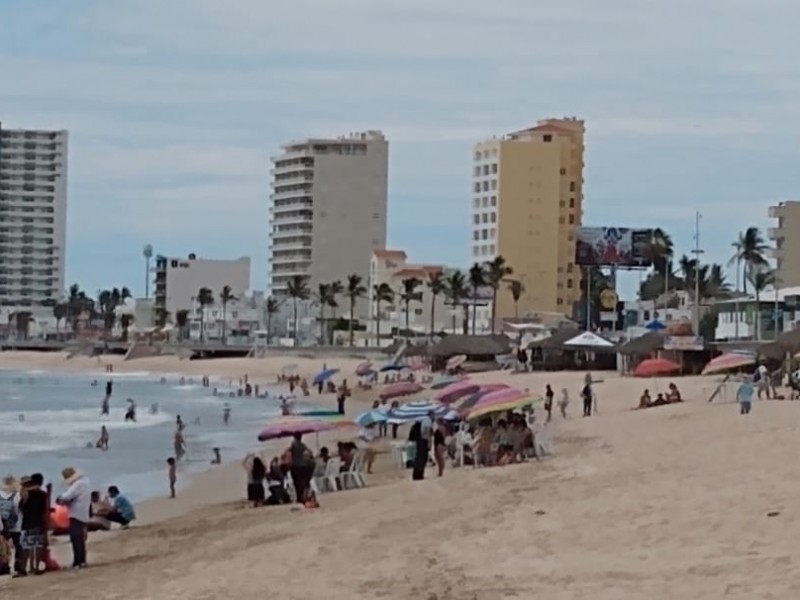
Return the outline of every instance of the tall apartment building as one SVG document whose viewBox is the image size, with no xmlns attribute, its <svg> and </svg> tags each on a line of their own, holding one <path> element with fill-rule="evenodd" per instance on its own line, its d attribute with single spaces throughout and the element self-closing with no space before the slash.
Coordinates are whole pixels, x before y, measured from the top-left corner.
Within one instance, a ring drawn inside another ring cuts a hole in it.
<svg viewBox="0 0 800 600">
<path fill-rule="evenodd" d="M 200 308 L 196 301 L 199 290 L 204 287 L 212 291 L 215 303 L 219 304 L 219 294 L 226 285 L 231 287 L 233 296 L 243 298 L 250 288 L 250 259 L 246 257 L 230 260 L 197 258 L 193 253 L 186 258 L 165 257 L 160 255 L 156 257 L 154 311 L 167 310 L 173 323 L 178 310 L 188 310 L 199 317 Z"/>
<path fill-rule="evenodd" d="M 768 228 L 768 237 L 775 242 L 775 247 L 770 252 L 776 263 L 776 272 L 778 287 L 791 287 L 800 286 L 800 201 L 785 201 L 769 208 L 769 216 L 777 220 L 777 226 Z"/>
<path fill-rule="evenodd" d="M 65 251 L 66 229 L 68 133 L 64 131 L 16 130 L 3 129 L 0 123 L 0 305 L 33 309 L 54 304 L 65 292 Z"/>
<path fill-rule="evenodd" d="M 385 247 L 387 218 L 388 141 L 379 131 L 367 131 L 333 139 L 314 138 L 283 145 L 281 154 L 273 158 L 273 176 L 270 213 L 269 279 L 272 293 L 278 295 L 286 292 L 288 282 L 296 275 L 306 276 L 312 290 L 318 284 L 338 280 L 345 281 L 349 274 L 359 274 L 367 284 L 372 250 Z"/>
<path fill-rule="evenodd" d="M 501 254 L 514 271 L 513 278 L 521 280 L 525 290 L 519 302 L 519 315 L 529 311 L 556 312 L 571 316 L 574 303 L 580 299 L 581 276 L 574 262 L 577 230 L 582 220 L 583 191 L 584 121 L 573 118 L 540 120 L 536 126 L 477 144 L 474 148 L 472 210 L 472 262 L 486 262 Z M 514 316 L 513 300 L 504 287 L 498 298 L 497 316 L 502 317 Z"/>
</svg>

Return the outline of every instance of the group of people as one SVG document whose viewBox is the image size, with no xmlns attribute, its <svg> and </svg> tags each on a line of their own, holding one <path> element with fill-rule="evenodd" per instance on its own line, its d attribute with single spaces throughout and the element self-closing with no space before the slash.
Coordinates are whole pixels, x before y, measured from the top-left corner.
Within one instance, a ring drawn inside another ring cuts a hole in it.
<svg viewBox="0 0 800 600">
<path fill-rule="evenodd" d="M 249 453 L 241 463 L 247 475 L 247 500 L 255 507 L 266 505 L 274 505 L 290 503 L 291 499 L 286 489 L 286 479 L 290 475 L 295 490 L 297 503 L 310 507 L 316 505 L 316 499 L 310 485 L 315 469 L 315 458 L 312 451 L 303 443 L 301 433 L 296 433 L 290 445 L 280 457 L 273 457 L 267 466 L 261 456 Z"/>
<path fill-rule="evenodd" d="M 677 386 L 673 381 L 668 386 L 668 390 L 666 394 L 662 393 L 657 393 L 655 400 L 651 397 L 649 389 L 645 389 L 642 394 L 637 408 L 642 409 L 678 403 L 682 402 L 682 396 Z"/>
<path fill-rule="evenodd" d="M 36 473 L 18 480 L 10 474 L 4 477 L 0 486 L 0 575 L 13 573 L 14 577 L 24 577 L 30 574 L 38 575 L 55 566 L 49 554 L 49 535 L 51 531 L 68 534 L 73 554 L 72 569 L 81 569 L 87 566 L 87 535 L 89 531 L 110 529 L 112 523 L 118 523 L 125 529 L 137 517 L 132 503 L 122 494 L 117 486 L 109 486 L 106 497 L 102 499 L 99 491 L 92 491 L 89 479 L 78 470 L 69 467 L 62 470 L 64 491 L 55 497 L 55 503 L 64 513 L 64 521 L 59 521 L 57 509 L 50 506 L 50 494 L 42 474 Z"/>
</svg>

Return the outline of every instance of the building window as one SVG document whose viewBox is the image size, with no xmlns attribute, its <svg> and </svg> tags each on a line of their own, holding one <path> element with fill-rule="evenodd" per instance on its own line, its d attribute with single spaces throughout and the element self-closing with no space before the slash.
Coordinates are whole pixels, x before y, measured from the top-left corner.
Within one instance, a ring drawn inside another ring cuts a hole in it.
<svg viewBox="0 0 800 600">
<path fill-rule="evenodd" d="M 491 180 L 491 188 L 492 190 L 496 190 L 497 188 L 497 180 Z"/>
<path fill-rule="evenodd" d="M 573 280 L 571 279 L 567 279 L 567 288 L 573 288 Z"/>
<path fill-rule="evenodd" d="M 483 155 L 484 158 L 489 158 L 489 150 L 484 150 Z"/>
<path fill-rule="evenodd" d="M 477 241 L 479 238 L 479 231 L 475 230 L 473 233 L 473 240 Z"/>
<path fill-rule="evenodd" d="M 414 314 L 417 316 L 419 316 L 423 314 L 423 309 L 421 308 L 417 308 L 414 310 Z"/>
<path fill-rule="evenodd" d="M 566 170 L 565 168 L 561 168 L 560 171 L 561 176 L 566 175 Z"/>
<path fill-rule="evenodd" d="M 488 238 L 488 230 L 484 229 L 482 230 L 481 231 L 481 236 L 482 240 L 487 240 Z"/>
<path fill-rule="evenodd" d="M 480 205 L 481 199 L 477 197 L 474 200 L 473 205 L 476 209 L 480 207 Z"/>
<path fill-rule="evenodd" d="M 487 197 L 483 197 L 482 201 L 482 205 L 485 209 L 488 205 L 488 199 Z"/>
<path fill-rule="evenodd" d="M 483 184 L 483 191 L 485 192 L 489 191 L 489 183 L 488 181 L 484 181 Z"/>
<path fill-rule="evenodd" d="M 559 222 L 560 224 L 564 224 L 565 222 L 565 220 L 563 216 L 559 217 Z"/>
<path fill-rule="evenodd" d="M 480 215 L 476 214 L 474 215 L 473 216 L 473 223 L 476 225 L 480 223 Z"/>
<path fill-rule="evenodd" d="M 488 221 L 488 214 L 484 213 L 482 215 L 482 223 L 487 223 Z"/>
<path fill-rule="evenodd" d="M 559 203 L 559 205 L 561 208 L 565 207 L 565 201 L 563 200 L 562 199 Z"/>
<path fill-rule="evenodd" d="M 573 271 L 573 262 L 572 264 L 571 262 L 567 264 L 567 273 L 572 273 Z"/>
<path fill-rule="evenodd" d="M 497 217 L 496 213 L 491 213 L 490 217 L 490 221 L 491 223 L 495 223 L 496 221 L 496 217 Z"/>
<path fill-rule="evenodd" d="M 482 246 L 481 249 L 481 253 L 482 255 L 486 255 L 488 252 L 487 246 Z"/>
<path fill-rule="evenodd" d="M 480 151 L 476 151 L 474 157 L 475 161 L 479 161 L 481 158 L 481 153 Z"/>
<path fill-rule="evenodd" d="M 479 254 L 479 247 L 475 246 L 473 249 L 473 256 L 478 256 Z"/>
<path fill-rule="evenodd" d="M 569 216 L 569 224 L 574 224 L 575 221 L 574 216 L 575 215 L 571 214 Z"/>
<path fill-rule="evenodd" d="M 569 199 L 569 206 L 570 208 L 574 208 L 575 206 L 575 199 L 574 197 Z"/>
<path fill-rule="evenodd" d="M 563 298 L 559 298 L 561 297 L 557 298 L 557 305 L 563 305 Z"/>
<path fill-rule="evenodd" d="M 576 185 L 574 181 L 571 181 L 570 184 L 570 191 L 575 191 L 576 187 Z"/>
<path fill-rule="evenodd" d="M 493 228 L 491 228 L 489 234 L 491 239 L 494 239 L 496 234 L 496 230 Z"/>
<path fill-rule="evenodd" d="M 495 252 L 495 247 L 492 243 L 489 247 L 491 255 L 492 253 L 492 256 Z"/>
<path fill-rule="evenodd" d="M 481 186 L 479 182 L 476 182 L 474 185 L 474 190 L 477 194 L 478 193 L 481 191 Z"/>
<path fill-rule="evenodd" d="M 491 166 L 491 173 L 493 174 L 497 174 L 498 172 L 498 167 L 497 163 L 493 163 Z"/>
<path fill-rule="evenodd" d="M 489 165 L 487 164 L 485 165 L 483 165 L 483 175 L 485 176 L 489 174 Z"/>
<path fill-rule="evenodd" d="M 475 166 L 474 170 L 474 174 L 476 177 L 481 175 L 481 170 L 480 166 Z"/>
<path fill-rule="evenodd" d="M 552 135 L 548 134 L 544 134 L 546 135 L 543 135 L 543 142 L 550 143 L 548 142 L 552 142 Z"/>
<path fill-rule="evenodd" d="M 497 199 L 496 196 L 492 196 L 491 199 L 491 206 L 495 207 L 497 203 Z"/>
</svg>

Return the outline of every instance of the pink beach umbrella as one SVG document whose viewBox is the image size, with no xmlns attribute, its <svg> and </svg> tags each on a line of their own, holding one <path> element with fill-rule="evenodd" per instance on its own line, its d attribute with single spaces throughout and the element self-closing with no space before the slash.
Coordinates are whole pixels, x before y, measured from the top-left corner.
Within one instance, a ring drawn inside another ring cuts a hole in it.
<svg viewBox="0 0 800 600">
<path fill-rule="evenodd" d="M 468 409 L 467 414 L 470 418 L 474 413 L 487 414 L 487 409 L 519 400 L 530 396 L 530 393 L 514 388 L 503 388 L 487 394 L 481 397 L 475 405 Z"/>
<path fill-rule="evenodd" d="M 374 372 L 372 368 L 372 361 L 367 360 L 367 361 L 362 362 L 356 367 L 355 374 L 360 377 L 369 376 Z"/>
<path fill-rule="evenodd" d="M 481 390 L 490 388 L 497 389 L 508 387 L 504 384 L 480 384 L 471 380 L 465 380 L 450 385 L 439 391 L 435 398 L 437 401 L 448 404 L 454 402 L 460 398 L 473 394 Z"/>
<path fill-rule="evenodd" d="M 755 365 L 756 361 L 756 357 L 754 353 L 746 352 L 729 352 L 716 357 L 707 364 L 702 371 L 702 375 L 710 375 L 743 368 Z"/>
<path fill-rule="evenodd" d="M 380 399 L 389 399 L 416 394 L 424 390 L 424 387 L 417 383 L 413 382 L 401 382 L 389 385 L 382 390 L 380 394 Z"/>
<path fill-rule="evenodd" d="M 312 433 L 318 433 L 352 425 L 352 421 L 341 418 L 331 419 L 310 418 L 298 417 L 287 417 L 268 424 L 261 432 L 258 436 L 259 441 L 266 441 L 279 438 L 292 436 L 297 433 L 303 434 Z"/>
</svg>

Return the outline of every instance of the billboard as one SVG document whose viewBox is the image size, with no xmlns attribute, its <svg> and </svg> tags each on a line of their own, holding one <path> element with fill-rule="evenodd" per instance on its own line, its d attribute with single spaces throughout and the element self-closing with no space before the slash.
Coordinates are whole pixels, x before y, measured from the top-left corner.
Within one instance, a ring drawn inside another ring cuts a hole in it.
<svg viewBox="0 0 800 600">
<path fill-rule="evenodd" d="M 633 268 L 640 267 L 649 267 L 652 263 L 651 251 L 652 229 L 635 229 L 616 227 L 583 227 L 578 229 L 578 235 L 576 245 L 576 264 L 583 266 Z"/>
</svg>

